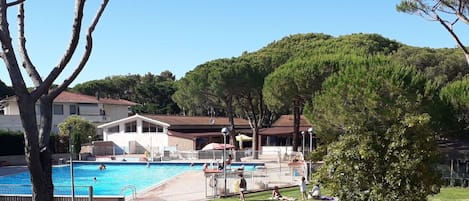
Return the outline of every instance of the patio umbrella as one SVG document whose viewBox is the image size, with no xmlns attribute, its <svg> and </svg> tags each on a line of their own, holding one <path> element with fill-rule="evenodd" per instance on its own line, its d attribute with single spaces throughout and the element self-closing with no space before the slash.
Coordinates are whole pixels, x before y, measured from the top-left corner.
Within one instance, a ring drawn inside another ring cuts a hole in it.
<svg viewBox="0 0 469 201">
<path fill-rule="evenodd" d="M 241 149 L 244 147 L 242 146 L 244 141 L 252 141 L 252 137 L 250 137 L 246 135 L 243 134 L 239 134 L 236 136 L 236 140 L 239 141 L 239 145 Z"/>
<path fill-rule="evenodd" d="M 226 144 L 226 148 L 224 144 L 218 143 L 210 143 L 206 145 L 201 149 L 204 150 L 223 150 L 224 148 L 227 149 L 232 149 L 236 147 L 230 144 Z"/>
</svg>

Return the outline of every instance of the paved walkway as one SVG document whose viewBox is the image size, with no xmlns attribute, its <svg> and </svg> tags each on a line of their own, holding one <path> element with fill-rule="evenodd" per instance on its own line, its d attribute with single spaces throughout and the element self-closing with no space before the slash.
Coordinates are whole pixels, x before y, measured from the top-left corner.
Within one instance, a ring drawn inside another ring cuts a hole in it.
<svg viewBox="0 0 469 201">
<path fill-rule="evenodd" d="M 152 189 L 147 192 L 142 194 L 138 194 L 135 200 L 142 201 L 152 201 L 156 200 L 165 201 L 198 201 L 207 200 L 205 196 L 204 173 L 202 171 L 198 172 L 188 172 L 178 176 L 172 179 L 167 182 Z"/>
</svg>

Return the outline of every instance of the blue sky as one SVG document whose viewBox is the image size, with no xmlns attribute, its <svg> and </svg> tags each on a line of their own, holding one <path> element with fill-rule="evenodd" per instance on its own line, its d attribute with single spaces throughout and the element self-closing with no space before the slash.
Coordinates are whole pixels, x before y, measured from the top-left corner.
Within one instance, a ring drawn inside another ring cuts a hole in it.
<svg viewBox="0 0 469 201">
<path fill-rule="evenodd" d="M 149 72 L 156 74 L 168 69 L 179 79 L 198 65 L 214 59 L 234 57 L 238 56 L 244 51 L 252 52 L 286 36 L 299 33 L 323 33 L 336 36 L 358 33 L 377 33 L 383 36 L 409 45 L 434 48 L 447 47 L 455 47 L 455 43 L 449 35 L 438 23 L 428 21 L 420 17 L 396 12 L 395 5 L 400 1 L 394 0 L 379 1 L 375 0 L 332 1 L 299 0 L 291 1 L 269 0 L 235 0 L 231 1 L 209 0 L 116 0 L 110 2 L 94 34 L 94 47 L 92 55 L 86 67 L 72 85 L 113 75 L 142 74 Z M 72 0 L 48 0 L 36 1 L 28 0 L 26 6 L 26 33 L 28 49 L 34 63 L 43 77 L 56 65 L 63 54 L 71 34 L 71 26 L 74 4 Z M 100 1 L 96 0 L 88 0 L 84 24 L 88 25 Z M 9 12 L 10 20 L 10 28 L 13 33 L 13 41 L 16 45 L 16 8 L 11 8 Z M 74 59 L 64 74 L 68 75 L 80 57 L 84 47 L 80 46 Z M 0 68 L 0 79 L 9 85 L 10 81 L 5 67 L 1 61 Z M 463 24 L 456 26 L 457 31 L 467 29 Z M 31 86 L 29 78 L 25 78 L 26 82 Z"/>
</svg>

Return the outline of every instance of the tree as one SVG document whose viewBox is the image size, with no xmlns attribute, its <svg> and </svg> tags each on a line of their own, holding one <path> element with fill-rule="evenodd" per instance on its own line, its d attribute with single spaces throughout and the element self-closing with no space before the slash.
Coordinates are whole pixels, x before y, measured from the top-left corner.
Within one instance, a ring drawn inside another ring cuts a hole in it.
<svg viewBox="0 0 469 201">
<path fill-rule="evenodd" d="M 440 23 L 456 42 L 458 47 L 461 49 L 465 56 L 466 61 L 469 65 L 469 51 L 460 39 L 454 29 L 456 23 L 461 21 L 469 26 L 469 10 L 467 9 L 469 5 L 469 1 L 442 0 L 425 1 L 421 0 L 402 0 L 396 7 L 397 10 L 401 12 L 418 15 L 430 20 Z"/>
<path fill-rule="evenodd" d="M 457 122 L 456 124 L 451 124 L 453 125 L 453 129 L 457 128 L 457 133 L 460 137 L 462 134 L 466 134 L 469 129 L 469 77 L 466 77 L 461 80 L 458 80 L 450 83 L 441 89 L 440 96 L 443 102 L 450 105 L 450 109 L 453 113 Z M 463 135 L 461 136 L 467 138 L 468 136 Z"/>
<path fill-rule="evenodd" d="M 322 82 L 331 74 L 348 65 L 355 65 L 363 62 L 367 62 L 367 57 L 377 54 L 382 55 L 387 55 L 393 52 L 400 47 L 399 43 L 390 40 L 376 34 L 355 34 L 334 38 L 318 34 L 308 34 L 304 35 L 295 35 L 278 42 L 285 45 L 289 51 L 289 59 L 266 78 L 263 93 L 266 104 L 270 110 L 277 111 L 283 111 L 288 110 L 293 112 L 294 120 L 293 129 L 293 150 L 297 150 L 300 143 L 299 136 L 299 128 L 300 116 L 303 110 L 304 104 L 310 102 L 312 95 L 321 89 Z M 384 62 L 387 60 L 379 58 Z"/>
<path fill-rule="evenodd" d="M 391 55 L 392 59 L 400 63 L 411 66 L 415 66 L 420 71 L 429 79 L 433 80 L 442 86 L 454 80 L 460 79 L 469 72 L 468 65 L 460 50 L 456 48 L 441 48 L 439 49 L 404 46 L 397 50 L 394 54 Z"/>
<path fill-rule="evenodd" d="M 89 95 L 103 97 L 110 97 L 118 99 L 124 99 L 139 103 L 141 104 L 131 107 L 132 112 L 137 113 L 160 114 L 176 114 L 180 112 L 180 110 L 176 104 L 171 98 L 175 91 L 175 76 L 169 71 L 165 71 L 158 75 L 148 73 L 142 76 L 137 74 L 133 75 L 115 76 L 110 76 L 100 80 L 94 80 L 78 84 L 73 89 L 73 91 Z"/>
<path fill-rule="evenodd" d="M 140 103 L 141 104 L 132 108 L 135 113 L 165 114 L 178 114 L 180 111 L 175 102 L 171 98 L 175 91 L 174 81 L 174 77 L 171 72 L 165 71 L 159 76 L 148 73 L 140 78 L 140 81 L 135 88 L 135 91 L 137 100 L 132 100 Z"/>
<path fill-rule="evenodd" d="M 58 126 L 60 131 L 59 134 L 60 137 L 67 136 L 68 138 L 72 138 L 73 153 L 80 153 L 82 144 L 88 142 L 89 138 L 94 139 L 96 138 L 96 128 L 94 124 L 87 120 L 82 117 L 75 115 L 71 115 L 61 123 Z"/>
<path fill-rule="evenodd" d="M 207 111 L 209 112 L 215 108 L 214 111 L 226 112 L 224 113 L 229 119 L 231 129 L 230 132 L 230 144 L 238 146 L 235 141 L 234 108 L 235 94 L 238 94 L 238 85 L 242 84 L 242 79 L 233 75 L 234 68 L 231 67 L 235 64 L 234 59 L 217 59 L 198 66 L 192 71 L 187 73 L 185 77 L 178 81 L 177 86 L 177 90 L 173 96 L 173 100 L 177 103 L 179 107 L 197 114 L 200 114 Z"/>
<path fill-rule="evenodd" d="M 25 12 L 24 8 L 25 0 L 20 0 L 9 2 L 5 0 L 0 0 L 0 41 L 2 45 L 2 49 L 0 55 L 4 62 L 8 71 L 17 100 L 19 108 L 21 121 L 24 128 L 25 148 L 25 156 L 30 174 L 32 186 L 32 194 L 33 200 L 40 201 L 48 201 L 53 200 L 53 191 L 51 155 L 49 143 L 52 119 L 52 105 L 53 101 L 61 92 L 65 90 L 78 75 L 85 66 L 91 54 L 93 42 L 92 34 L 100 19 L 109 0 L 103 0 L 95 16 L 90 24 L 86 33 L 86 45 L 84 53 L 72 74 L 60 84 L 57 88 L 51 89 L 53 83 L 68 65 L 78 46 L 82 24 L 84 10 L 85 0 L 76 0 L 75 5 L 75 13 L 72 31 L 72 36 L 64 55 L 59 62 L 43 80 L 33 63 L 27 51 L 26 44 L 25 29 Z M 7 10 L 15 5 L 19 7 L 18 16 L 18 29 L 19 33 L 18 44 L 18 50 L 23 66 L 28 74 L 34 85 L 34 89 L 30 92 L 27 88 L 22 75 L 17 58 L 16 52 L 12 44 L 7 16 Z M 40 109 L 39 121 L 35 118 L 37 117 L 35 107 L 38 101 Z"/>
<path fill-rule="evenodd" d="M 432 99 L 426 95 L 427 80 L 413 68 L 392 64 L 376 64 L 378 65 L 348 67 L 331 76 L 324 82 L 322 91 L 314 97 L 313 102 L 306 107 L 304 116 L 313 121 L 321 138 L 330 139 L 323 165 L 320 169 L 316 179 L 320 180 L 342 200 L 426 200 L 427 195 L 436 193 L 439 189 L 441 184 L 439 172 L 436 168 L 439 153 L 435 139 L 435 133 L 430 125 L 431 117 L 428 112 L 429 107 L 432 103 Z"/>
<path fill-rule="evenodd" d="M 78 84 L 73 87 L 73 91 L 93 96 L 97 96 L 101 97 L 119 99 L 123 99 L 137 102 L 136 86 L 140 83 L 141 75 L 126 75 L 124 76 L 118 75 L 116 76 L 110 76 L 100 80 L 94 80 Z"/>
<path fill-rule="evenodd" d="M 285 64 L 266 77 L 263 92 L 264 98 L 267 105 L 270 110 L 277 111 L 285 110 L 287 108 L 293 110 L 294 121 L 293 142 L 293 150 L 297 152 L 299 144 L 299 130 L 300 116 L 303 110 L 304 104 L 310 100 L 312 94 L 319 90 L 324 79 L 332 73 L 336 71 L 339 66 L 333 61 L 340 61 L 338 57 L 328 57 L 321 56 L 319 57 L 312 57 L 307 60 L 299 60 Z"/>
<path fill-rule="evenodd" d="M 262 93 L 265 77 L 274 70 L 263 57 L 258 55 L 247 55 L 247 54 L 235 59 L 234 64 L 230 66 L 232 74 L 235 77 L 240 78 L 241 82 L 238 81 L 233 87 L 237 89 L 232 91 L 235 92 L 234 97 L 236 101 L 236 109 L 242 111 L 243 117 L 248 119 L 252 132 L 252 149 L 254 150 L 253 159 L 258 159 L 259 155 L 259 131 L 263 126 L 266 119 L 268 119 L 271 113 L 267 111 L 267 107 L 264 103 L 264 99 Z"/>
</svg>

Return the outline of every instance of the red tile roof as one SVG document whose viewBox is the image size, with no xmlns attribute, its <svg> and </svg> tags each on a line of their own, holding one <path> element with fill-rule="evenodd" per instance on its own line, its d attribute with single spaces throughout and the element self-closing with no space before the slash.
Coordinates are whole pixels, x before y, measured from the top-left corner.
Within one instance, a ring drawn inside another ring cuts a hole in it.
<svg viewBox="0 0 469 201">
<path fill-rule="evenodd" d="M 289 127 L 293 127 L 293 123 L 294 117 L 293 115 L 283 115 L 272 124 L 272 127 L 277 127 L 281 126 L 282 127 L 286 126 Z M 300 117 L 300 127 L 311 127 L 311 125 L 307 119 L 302 115 Z"/>
<path fill-rule="evenodd" d="M 194 125 L 215 126 L 224 126 L 229 125 L 229 119 L 226 117 L 213 117 L 213 124 L 210 123 L 210 121 L 211 117 L 207 116 L 181 116 L 159 115 L 142 115 L 144 116 L 152 119 L 170 124 L 171 126 L 186 125 Z M 249 122 L 246 120 L 238 118 L 235 118 L 234 121 L 235 125 L 242 126 L 249 126 Z"/>
<path fill-rule="evenodd" d="M 66 91 L 63 91 L 62 93 L 58 95 L 59 96 L 54 99 L 54 103 L 89 103 L 98 104 L 98 103 L 114 105 L 124 105 L 131 106 L 138 105 L 138 103 L 122 99 L 120 99 L 100 98 L 99 100 L 94 96 L 85 95 Z M 17 101 L 16 96 L 10 96 L 0 101 L 5 102 Z"/>
<path fill-rule="evenodd" d="M 273 123 L 271 128 L 264 128 L 260 130 L 260 134 L 263 135 L 277 135 L 290 136 L 292 135 L 294 131 L 293 124 L 294 116 L 292 115 L 283 115 Z M 299 131 L 306 131 L 310 128 L 312 127 L 308 120 L 302 115 L 300 117 L 300 124 Z"/>
<path fill-rule="evenodd" d="M 99 98 L 99 100 L 94 96 L 79 94 L 66 91 L 63 91 L 59 96 L 54 99 L 55 104 L 56 103 L 93 103 L 97 104 L 98 103 L 116 105 L 126 105 L 130 106 L 137 105 L 137 103 L 126 100 L 120 99 Z"/>
</svg>

